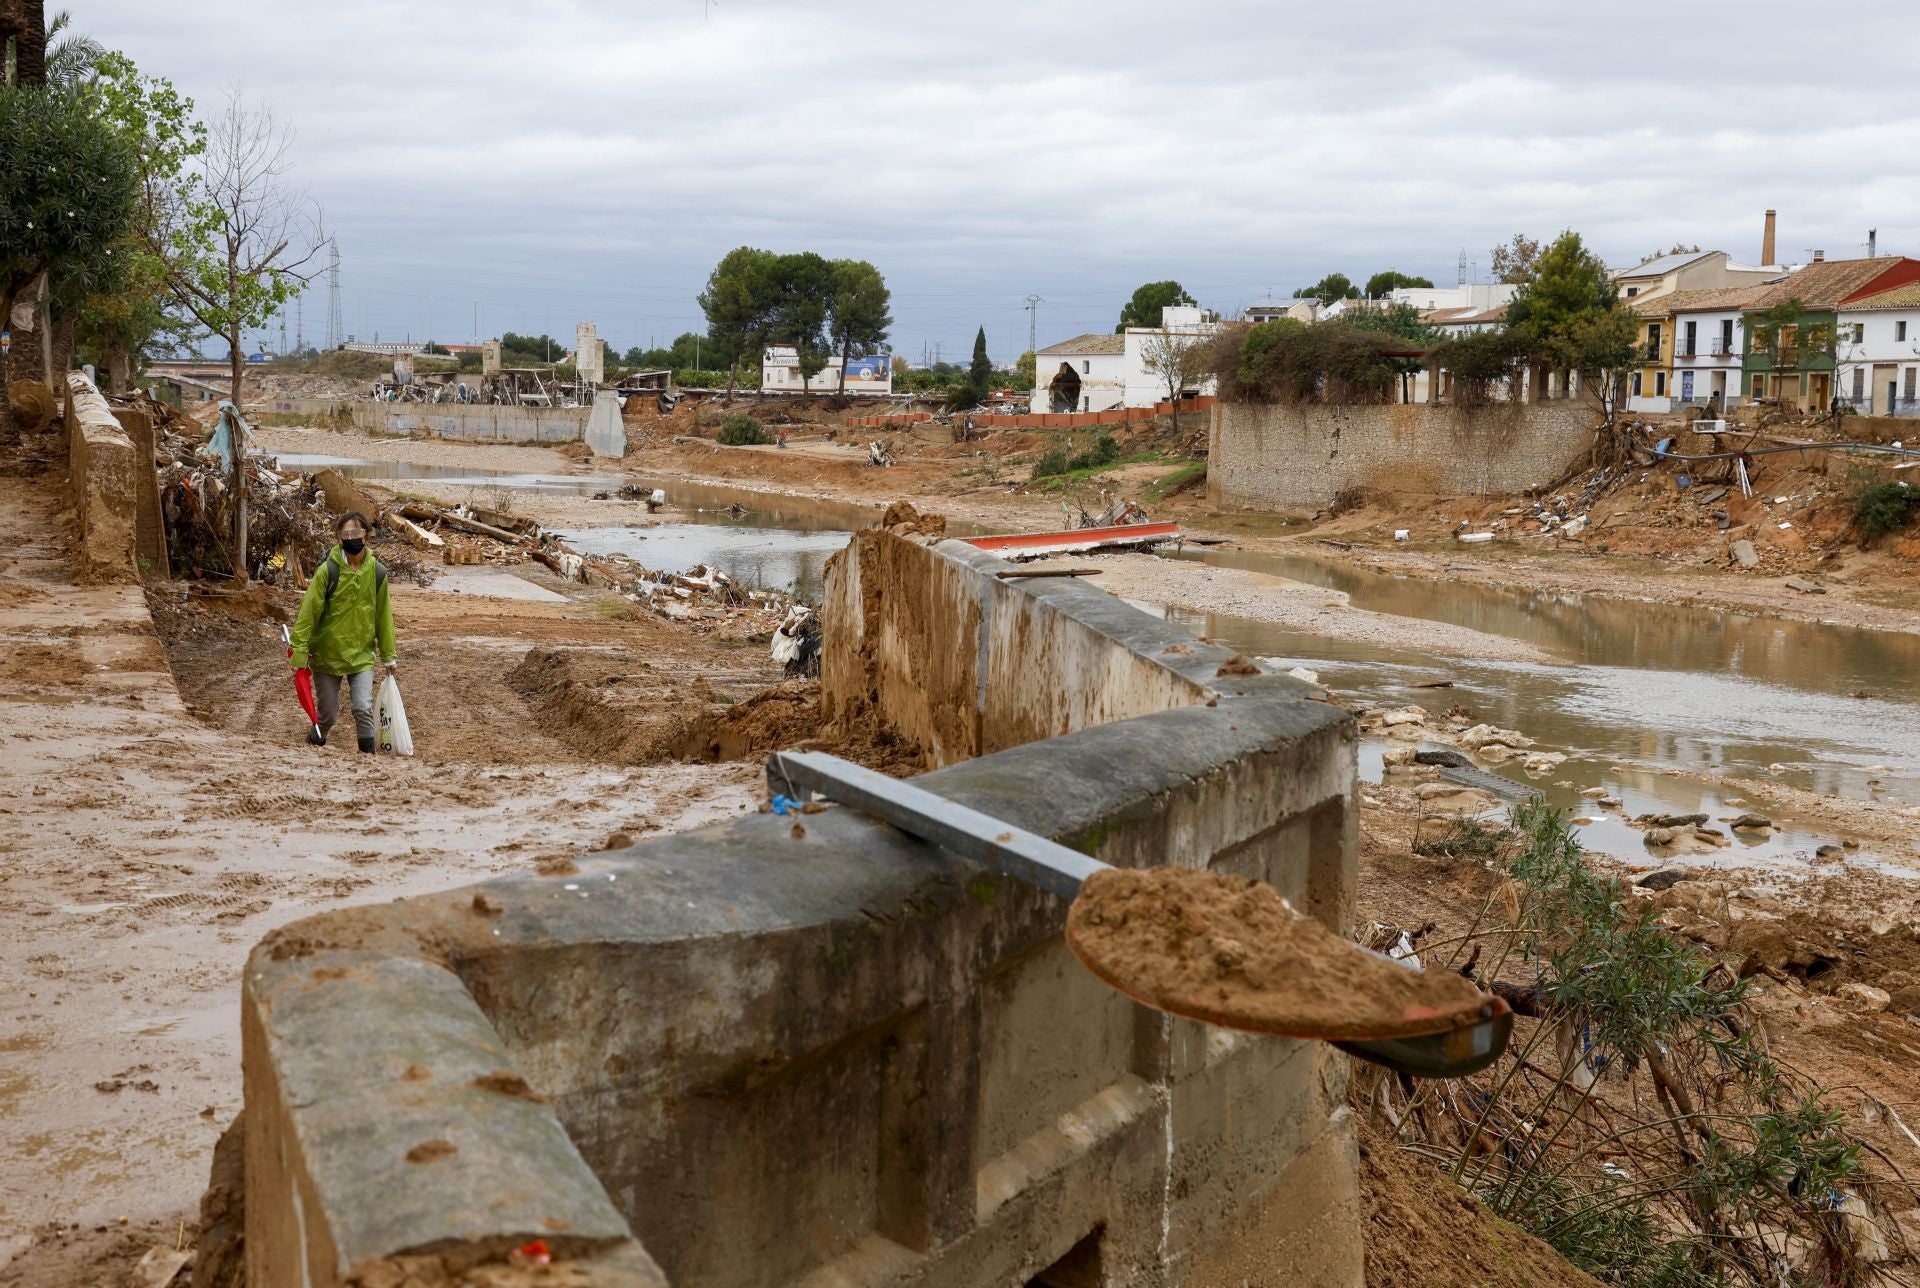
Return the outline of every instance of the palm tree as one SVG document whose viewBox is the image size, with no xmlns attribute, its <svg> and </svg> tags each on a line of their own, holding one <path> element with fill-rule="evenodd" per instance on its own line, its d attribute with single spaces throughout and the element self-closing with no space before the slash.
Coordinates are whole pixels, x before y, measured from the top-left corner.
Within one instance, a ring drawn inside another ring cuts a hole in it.
<svg viewBox="0 0 1920 1288">
<path fill-rule="evenodd" d="M 63 10 L 56 13 L 46 28 L 45 83 L 55 86 L 72 86 L 92 77 L 98 60 L 106 51 L 98 41 L 87 35 L 69 32 L 71 12 Z"/>
</svg>

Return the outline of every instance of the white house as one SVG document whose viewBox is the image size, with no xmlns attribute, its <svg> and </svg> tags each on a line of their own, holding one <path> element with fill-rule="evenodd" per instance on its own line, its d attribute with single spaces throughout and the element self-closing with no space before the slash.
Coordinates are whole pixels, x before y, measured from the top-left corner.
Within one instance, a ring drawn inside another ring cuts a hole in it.
<svg viewBox="0 0 1920 1288">
<path fill-rule="evenodd" d="M 1424 312 L 1440 310 L 1457 310 L 1476 313 L 1486 312 L 1508 304 L 1518 289 L 1517 285 L 1508 283 L 1469 283 L 1450 287 L 1403 287 L 1392 290 L 1387 297 L 1390 303 L 1408 304 Z"/>
<path fill-rule="evenodd" d="M 1202 309 L 1190 305 L 1163 308 L 1161 327 L 1130 327 L 1120 334 L 1088 333 L 1035 352 L 1035 386 L 1030 403 L 1033 413 L 1107 410 L 1122 406 L 1149 407 L 1168 398 L 1167 380 L 1152 368 L 1151 358 L 1160 336 L 1167 335 L 1182 343 L 1204 343 L 1222 328 Z M 1212 393 L 1215 383 L 1211 377 L 1198 384 L 1198 393 Z"/>
<path fill-rule="evenodd" d="M 1875 415 L 1920 416 L 1920 283 L 1910 283 L 1842 304 L 1837 313 L 1835 392 L 1858 412 Z"/>
<path fill-rule="evenodd" d="M 1153 369 L 1152 358 L 1159 337 L 1166 334 L 1179 344 L 1205 344 L 1221 329 L 1222 324 L 1211 320 L 1204 309 L 1191 306 L 1172 306 L 1162 309 L 1162 325 L 1158 328 L 1128 328 L 1124 335 L 1125 373 L 1125 405 L 1135 407 L 1149 407 L 1168 398 L 1169 391 L 1166 377 Z M 1196 392 L 1206 394 L 1214 392 L 1216 382 L 1209 376 L 1198 384 Z"/>
<path fill-rule="evenodd" d="M 1738 286 L 1682 292 L 1656 298 L 1655 308 L 1663 308 L 1669 318 L 1672 335 L 1671 373 L 1667 389 L 1673 408 L 1695 405 L 1723 410 L 1738 405 L 1742 399 L 1743 310 L 1752 305 L 1761 288 L 1751 286 Z"/>
<path fill-rule="evenodd" d="M 841 357 L 837 354 L 827 357 L 825 366 L 809 380 L 803 382 L 796 347 L 776 344 L 763 352 L 762 391 L 824 394 L 837 392 L 840 384 Z M 847 366 L 845 392 L 849 395 L 890 395 L 892 391 L 892 370 L 890 357 L 884 353 L 853 359 Z"/>
<path fill-rule="evenodd" d="M 1032 413 L 1102 411 L 1125 405 L 1128 382 L 1126 336 L 1115 333 L 1088 333 L 1035 351 L 1035 384 L 1030 404 Z"/>
</svg>

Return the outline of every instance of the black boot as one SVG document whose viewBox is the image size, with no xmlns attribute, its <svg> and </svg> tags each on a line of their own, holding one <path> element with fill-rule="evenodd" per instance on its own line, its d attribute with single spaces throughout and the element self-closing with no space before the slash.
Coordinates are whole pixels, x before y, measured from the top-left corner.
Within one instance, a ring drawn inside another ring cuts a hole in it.
<svg viewBox="0 0 1920 1288">
<path fill-rule="evenodd" d="M 366 736 L 358 738 L 358 746 L 360 751 L 364 753 L 374 753 L 376 750 L 376 741 L 374 737 L 370 736 Z"/>
<path fill-rule="evenodd" d="M 310 724 L 306 737 L 307 744 L 315 746 L 326 746 L 326 733 L 317 726 Z"/>
</svg>

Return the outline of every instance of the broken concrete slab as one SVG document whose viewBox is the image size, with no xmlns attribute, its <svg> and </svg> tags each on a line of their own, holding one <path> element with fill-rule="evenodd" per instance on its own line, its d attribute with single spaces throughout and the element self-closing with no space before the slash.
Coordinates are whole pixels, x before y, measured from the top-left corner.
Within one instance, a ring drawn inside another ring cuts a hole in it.
<svg viewBox="0 0 1920 1288">
<path fill-rule="evenodd" d="M 1731 541 L 1729 548 L 1730 556 L 1743 567 L 1748 568 L 1757 567 L 1760 561 L 1753 542 L 1745 539 Z"/>
<path fill-rule="evenodd" d="M 509 569 L 479 565 L 475 566 L 448 566 L 439 571 L 425 589 L 429 592 L 452 593 L 525 602 L 566 603 L 566 597 L 521 577 Z"/>
</svg>

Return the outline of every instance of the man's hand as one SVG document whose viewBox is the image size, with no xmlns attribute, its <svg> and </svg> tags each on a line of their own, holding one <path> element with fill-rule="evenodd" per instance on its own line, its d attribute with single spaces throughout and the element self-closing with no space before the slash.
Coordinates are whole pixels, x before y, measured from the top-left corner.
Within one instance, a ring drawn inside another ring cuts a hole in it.
<svg viewBox="0 0 1920 1288">
<path fill-rule="evenodd" d="M 385 662 L 383 665 L 385 672 L 390 676 L 397 676 L 397 659 Z"/>
</svg>

